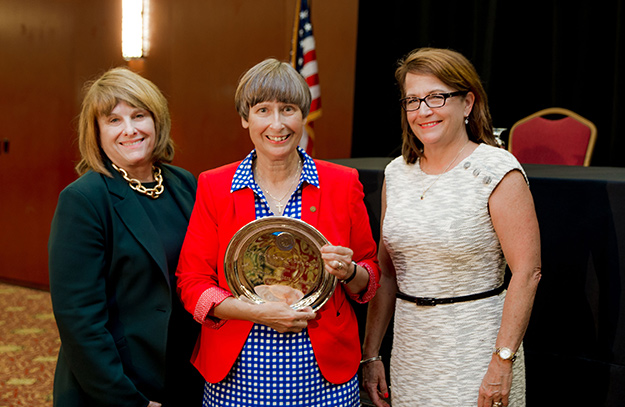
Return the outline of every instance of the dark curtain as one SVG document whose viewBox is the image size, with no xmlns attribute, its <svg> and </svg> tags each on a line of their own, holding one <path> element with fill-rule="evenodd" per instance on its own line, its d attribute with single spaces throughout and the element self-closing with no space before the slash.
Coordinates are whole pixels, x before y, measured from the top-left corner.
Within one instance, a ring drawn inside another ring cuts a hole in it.
<svg viewBox="0 0 625 407">
<path fill-rule="evenodd" d="M 616 0 L 578 2 L 569 0 L 533 1 L 459 0 L 438 1 L 424 0 L 386 0 L 382 1 L 360 1 L 352 157 L 396 156 L 401 153 L 400 109 L 398 105 L 399 91 L 394 79 L 397 60 L 413 49 L 428 46 L 453 49 L 462 53 L 474 63 L 488 94 L 494 127 L 510 128 L 516 121 L 536 111 L 553 106 L 568 108 L 594 122 L 598 130 L 598 137 L 591 166 L 625 166 L 625 126 L 621 119 L 625 110 L 625 100 L 622 95 L 625 88 L 625 33 L 623 28 L 625 11 L 622 1 Z"/>
</svg>

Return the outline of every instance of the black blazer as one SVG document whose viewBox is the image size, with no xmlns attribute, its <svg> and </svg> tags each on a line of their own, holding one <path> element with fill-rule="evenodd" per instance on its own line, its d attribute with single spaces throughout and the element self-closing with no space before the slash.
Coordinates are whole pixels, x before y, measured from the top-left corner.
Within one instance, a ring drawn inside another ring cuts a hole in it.
<svg viewBox="0 0 625 407">
<path fill-rule="evenodd" d="M 54 312 L 62 342 L 55 375 L 54 392 L 54 405 L 62 407 L 87 406 L 147 406 L 149 400 L 171 405 L 189 405 L 182 399 L 187 396 L 200 406 L 203 382 L 189 362 L 199 327 L 180 307 L 178 297 L 171 294 L 176 282 L 170 280 L 165 252 L 154 228 L 135 192 L 109 164 L 112 179 L 90 170 L 61 192 L 52 224 L 48 247 L 49 255 L 50 288 Z M 188 220 L 194 204 L 196 180 L 188 171 L 169 165 L 161 165 L 165 187 L 183 211 Z M 176 324 L 176 335 L 168 337 L 168 329 L 172 323 Z"/>
</svg>

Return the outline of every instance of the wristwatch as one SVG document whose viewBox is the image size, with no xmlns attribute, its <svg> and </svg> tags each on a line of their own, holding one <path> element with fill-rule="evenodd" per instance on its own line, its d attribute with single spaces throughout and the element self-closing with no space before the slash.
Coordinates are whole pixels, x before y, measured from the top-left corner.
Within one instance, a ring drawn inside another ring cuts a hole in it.
<svg viewBox="0 0 625 407">
<path fill-rule="evenodd" d="M 503 360 L 508 360 L 512 362 L 516 360 L 517 356 L 515 352 L 514 352 L 510 349 L 506 347 L 499 347 L 495 349 L 494 354 L 496 354 Z"/>
<path fill-rule="evenodd" d="M 353 270 L 351 275 L 345 279 L 343 280 L 338 280 L 343 284 L 347 284 L 352 281 L 355 277 L 357 273 L 357 265 L 354 261 L 350 262 L 353 264 Z"/>
</svg>

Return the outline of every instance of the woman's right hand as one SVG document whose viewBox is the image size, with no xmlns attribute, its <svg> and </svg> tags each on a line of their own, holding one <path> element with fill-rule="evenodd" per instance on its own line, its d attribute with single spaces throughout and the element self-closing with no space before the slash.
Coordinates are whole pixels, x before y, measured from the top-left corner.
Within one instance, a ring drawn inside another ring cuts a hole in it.
<svg viewBox="0 0 625 407">
<path fill-rule="evenodd" d="M 389 407 L 389 404 L 385 402 L 382 398 L 388 398 L 388 388 L 386 380 L 384 366 L 382 361 L 375 361 L 363 365 L 362 370 L 363 381 L 364 387 L 375 406 L 380 407 Z"/>
<path fill-rule="evenodd" d="M 266 302 L 261 304 L 255 304 L 253 307 L 254 316 L 253 321 L 260 324 L 265 325 L 281 333 L 288 332 L 299 332 L 306 328 L 309 320 L 315 319 L 316 315 L 310 306 L 299 310 L 294 310 L 287 304 L 283 302 Z"/>
</svg>

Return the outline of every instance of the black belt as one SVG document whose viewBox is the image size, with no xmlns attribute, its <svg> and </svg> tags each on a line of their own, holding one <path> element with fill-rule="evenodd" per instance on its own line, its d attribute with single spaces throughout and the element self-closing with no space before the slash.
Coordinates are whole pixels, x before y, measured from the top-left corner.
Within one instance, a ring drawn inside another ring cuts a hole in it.
<svg viewBox="0 0 625 407">
<path fill-rule="evenodd" d="M 403 300 L 416 303 L 417 306 L 433 306 L 441 304 L 447 304 L 470 301 L 486 298 L 500 294 L 505 288 L 503 283 L 502 285 L 494 289 L 480 293 L 462 296 L 445 298 L 416 297 L 397 291 L 396 297 Z"/>
</svg>

